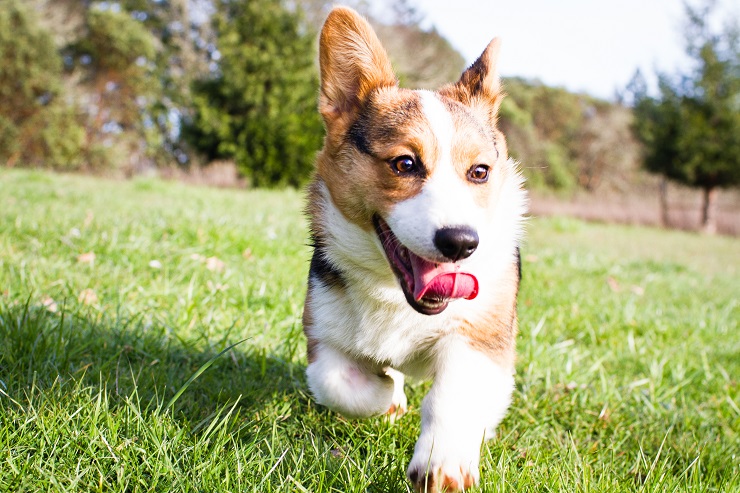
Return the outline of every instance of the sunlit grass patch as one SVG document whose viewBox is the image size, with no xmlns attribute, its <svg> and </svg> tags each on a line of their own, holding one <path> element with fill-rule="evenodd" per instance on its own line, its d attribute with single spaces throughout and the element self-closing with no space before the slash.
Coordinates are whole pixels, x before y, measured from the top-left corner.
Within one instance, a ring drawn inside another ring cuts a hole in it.
<svg viewBox="0 0 740 493">
<path fill-rule="evenodd" d="M 419 406 L 427 384 L 414 383 L 408 388 L 411 412 L 394 426 L 378 418 L 351 422 L 313 404 L 304 383 L 305 351 L 300 322 L 309 254 L 301 193 L 204 189 L 157 181 L 116 182 L 83 177 L 0 170 L 0 449 L 0 491 L 105 491 L 404 492 L 405 472 L 419 427 Z M 519 300 L 521 327 L 514 402 L 495 439 L 483 448 L 482 491 L 740 491 L 740 359 L 738 262 L 740 247 L 738 240 L 630 227 L 586 224 L 575 220 L 532 219 L 523 252 L 524 277 Z"/>
</svg>

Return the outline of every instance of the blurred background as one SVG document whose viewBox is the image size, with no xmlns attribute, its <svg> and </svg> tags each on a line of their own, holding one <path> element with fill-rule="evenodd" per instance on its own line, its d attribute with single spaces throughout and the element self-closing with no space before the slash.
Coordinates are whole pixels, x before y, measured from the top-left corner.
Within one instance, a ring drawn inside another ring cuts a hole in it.
<svg viewBox="0 0 740 493">
<path fill-rule="evenodd" d="M 348 1 L 370 19 L 388 51 L 403 87 L 432 88 L 456 80 L 494 35 L 504 39 L 500 68 L 508 96 L 502 107 L 499 125 L 507 136 L 511 155 L 521 162 L 532 194 L 533 214 L 562 214 L 602 221 L 645 224 L 739 235 L 740 231 L 740 40 L 737 3 L 716 1 L 595 2 L 586 0 L 503 2 L 420 0 Z M 323 128 L 315 108 L 317 96 L 316 33 L 333 2 L 321 0 L 0 0 L 0 166 L 41 168 L 125 178 L 143 175 L 225 187 L 301 187 L 310 178 L 314 157 L 322 142 Z"/>
</svg>

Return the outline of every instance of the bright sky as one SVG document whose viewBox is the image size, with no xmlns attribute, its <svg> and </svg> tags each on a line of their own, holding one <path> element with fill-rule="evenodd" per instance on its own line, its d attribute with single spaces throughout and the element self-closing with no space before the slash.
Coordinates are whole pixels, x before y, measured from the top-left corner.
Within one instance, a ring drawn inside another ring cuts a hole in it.
<svg viewBox="0 0 740 493">
<path fill-rule="evenodd" d="M 624 88 L 638 66 L 648 78 L 658 69 L 662 71 L 674 72 L 678 67 L 686 66 L 681 28 L 684 21 L 682 0 L 413 0 L 414 4 L 427 15 L 427 19 L 461 52 L 468 62 L 474 61 L 490 40 L 497 35 L 503 42 L 499 68 L 503 76 L 520 76 L 539 79 L 549 85 L 563 86 L 574 91 L 583 91 L 602 98 L 614 99 L 615 91 Z M 740 3 L 735 0 L 720 0 L 721 11 L 739 13 Z"/>
</svg>

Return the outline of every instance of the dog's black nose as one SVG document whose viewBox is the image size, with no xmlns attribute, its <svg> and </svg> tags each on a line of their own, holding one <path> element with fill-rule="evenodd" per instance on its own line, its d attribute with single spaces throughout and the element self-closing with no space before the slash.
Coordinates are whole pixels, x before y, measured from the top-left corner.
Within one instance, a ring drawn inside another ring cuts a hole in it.
<svg viewBox="0 0 740 493">
<path fill-rule="evenodd" d="M 479 243 L 479 238 L 477 232 L 473 229 L 467 226 L 456 226 L 454 227 L 447 227 L 439 229 L 435 234 L 434 243 L 438 250 L 446 257 L 454 262 L 468 257 L 473 254 Z"/>
</svg>

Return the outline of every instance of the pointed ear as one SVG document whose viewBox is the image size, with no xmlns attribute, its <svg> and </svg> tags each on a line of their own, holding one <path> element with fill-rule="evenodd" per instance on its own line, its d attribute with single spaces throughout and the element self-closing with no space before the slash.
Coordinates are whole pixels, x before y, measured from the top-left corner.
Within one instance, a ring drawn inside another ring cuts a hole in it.
<svg viewBox="0 0 740 493">
<path fill-rule="evenodd" d="M 448 96 L 458 100 L 464 104 L 474 106 L 481 102 L 492 106 L 492 114 L 496 114 L 503 98 L 503 93 L 497 67 L 501 43 L 500 38 L 494 38 L 479 57 L 468 69 L 464 71 L 457 83 L 442 90 Z"/>
<path fill-rule="evenodd" d="M 320 73 L 321 77 L 319 111 L 329 126 L 338 119 L 344 119 L 355 114 L 373 89 L 397 85 L 397 80 L 392 70 L 390 61 L 378 38 L 369 23 L 351 8 L 337 7 L 331 11 L 325 22 L 320 35 Z"/>
</svg>

